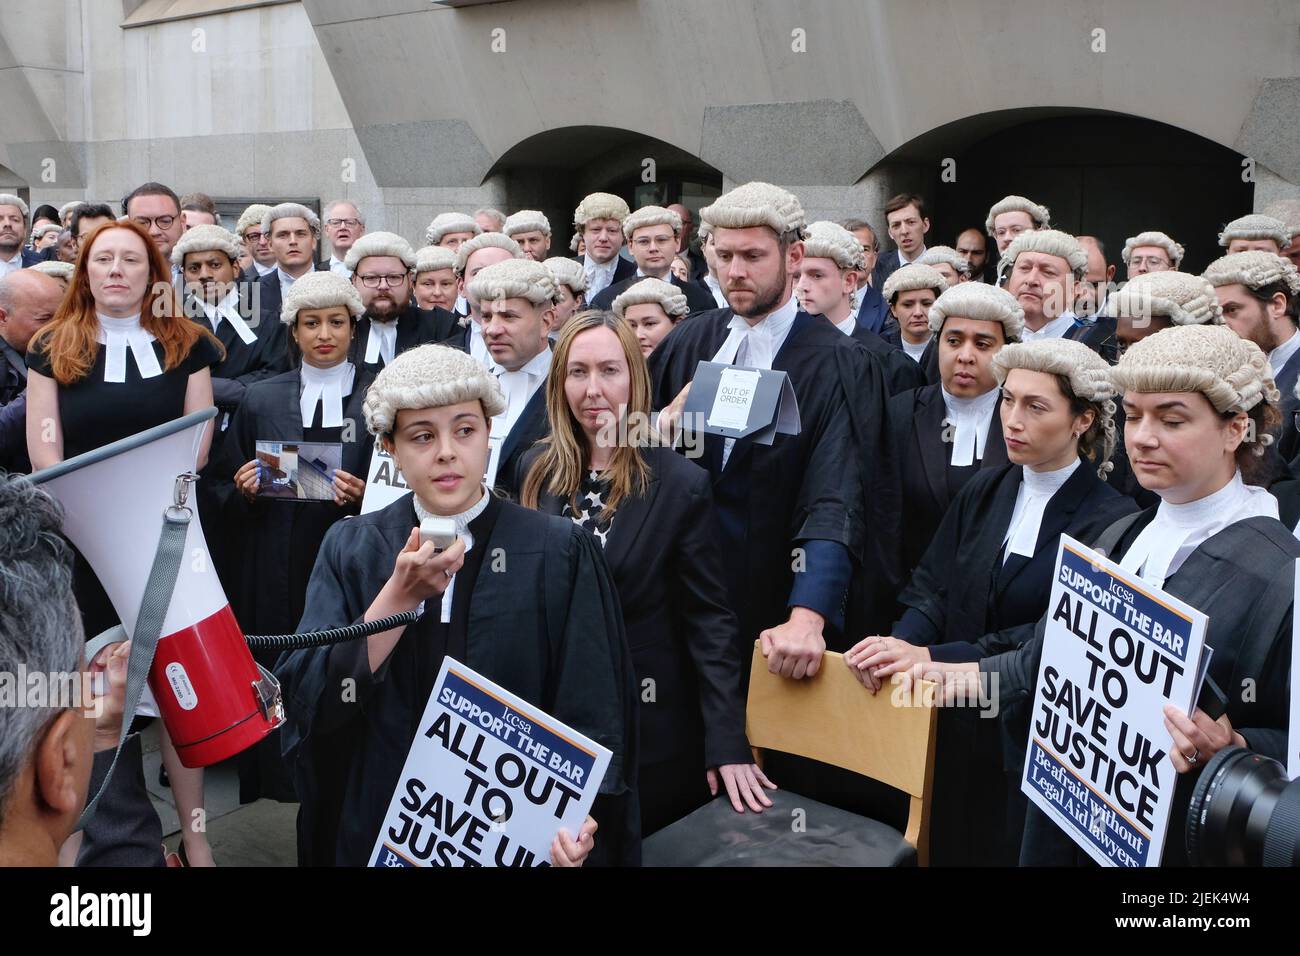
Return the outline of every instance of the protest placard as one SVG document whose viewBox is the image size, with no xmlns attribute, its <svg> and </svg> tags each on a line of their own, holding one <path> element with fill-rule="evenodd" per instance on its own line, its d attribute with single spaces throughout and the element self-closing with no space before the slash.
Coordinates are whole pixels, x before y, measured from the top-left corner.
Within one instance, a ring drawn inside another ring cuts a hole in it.
<svg viewBox="0 0 1300 956">
<path fill-rule="evenodd" d="M 361 515 L 380 510 L 408 493 L 410 489 L 406 484 L 396 462 L 382 447 L 376 440 L 367 475 L 366 488 L 362 502 Z"/>
<path fill-rule="evenodd" d="M 1167 702 L 1191 712 L 1201 682 L 1206 616 L 1160 590 L 1152 588 L 1070 537 L 1062 534 L 1044 636 L 1021 789 L 1099 864 L 1124 867 L 1158 866 L 1160 861 L 1177 778 L 1168 754 L 1170 743 L 1162 709 Z"/>
<path fill-rule="evenodd" d="M 557 832 L 564 827 L 575 839 L 601 784 L 611 752 L 449 657 L 444 660 L 370 857 L 374 867 L 447 866 L 549 866 L 549 849 Z"/>
</svg>

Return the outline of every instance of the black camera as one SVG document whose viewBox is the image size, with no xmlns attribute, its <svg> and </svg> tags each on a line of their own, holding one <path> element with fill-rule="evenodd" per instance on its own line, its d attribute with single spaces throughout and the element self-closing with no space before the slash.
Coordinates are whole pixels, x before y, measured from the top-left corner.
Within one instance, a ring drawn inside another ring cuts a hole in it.
<svg viewBox="0 0 1300 956">
<path fill-rule="evenodd" d="M 1239 747 L 1229 747 L 1217 753 L 1206 765 L 1194 789 L 1187 814 L 1186 845 L 1189 860 L 1193 866 L 1253 866 L 1300 867 L 1300 780 L 1289 781 L 1284 766 L 1275 760 Z"/>
</svg>

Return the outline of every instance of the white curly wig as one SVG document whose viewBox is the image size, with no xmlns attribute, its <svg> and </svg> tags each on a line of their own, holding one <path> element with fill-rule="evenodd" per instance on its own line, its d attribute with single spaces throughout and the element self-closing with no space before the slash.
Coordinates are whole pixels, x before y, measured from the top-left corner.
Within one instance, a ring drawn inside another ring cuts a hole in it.
<svg viewBox="0 0 1300 956">
<path fill-rule="evenodd" d="M 457 248 L 453 269 L 456 276 L 460 277 L 464 275 L 468 260 L 473 253 L 481 249 L 489 247 L 499 248 L 510 252 L 513 258 L 518 259 L 524 258 L 524 254 L 520 246 L 511 238 L 500 232 L 489 232 L 480 234 L 463 243 Z"/>
<path fill-rule="evenodd" d="M 1127 264 L 1130 259 L 1134 249 L 1145 246 L 1161 248 L 1165 250 L 1170 259 L 1172 270 L 1178 270 L 1185 252 L 1184 247 L 1162 231 L 1144 231 L 1132 237 L 1127 238 L 1121 254 L 1122 261 Z"/>
<path fill-rule="evenodd" d="M 524 298 L 534 305 L 545 307 L 553 304 L 557 295 L 555 283 L 549 270 L 541 263 L 525 258 L 507 260 L 491 265 L 481 270 L 469 283 L 466 289 L 467 295 L 479 303 L 516 298 Z"/>
<path fill-rule="evenodd" d="M 1203 278 L 1216 288 L 1227 285 L 1240 284 L 1256 290 L 1275 284 L 1282 284 L 1288 291 L 1291 298 L 1300 297 L 1300 272 L 1290 260 L 1263 250 L 1250 250 L 1221 257 L 1210 264 L 1203 273 Z"/>
<path fill-rule="evenodd" d="M 1045 230 L 1050 228 L 1050 212 L 1048 208 L 1019 195 L 1009 195 L 1000 200 L 990 208 L 985 224 L 986 232 L 989 236 L 994 236 L 994 221 L 996 217 L 1008 212 L 1020 211 L 1029 214 L 1036 230 Z"/>
<path fill-rule="evenodd" d="M 1202 277 L 1176 271 L 1159 271 L 1142 274 L 1131 279 L 1119 290 L 1107 298 L 1103 313 L 1110 318 L 1148 319 L 1152 317 L 1165 318 L 1176 326 L 1207 325 L 1218 325 L 1223 323 L 1222 311 L 1212 285 Z"/>
<path fill-rule="evenodd" d="M 1221 247 L 1227 248 L 1233 239 L 1250 240 L 1274 240 L 1281 249 L 1290 243 L 1290 231 L 1287 224 L 1270 216 L 1255 214 L 1240 217 L 1227 224 L 1219 235 L 1218 240 Z"/>
<path fill-rule="evenodd" d="M 1050 338 L 1006 345 L 995 354 L 992 360 L 992 368 L 999 385 L 1004 385 L 1008 375 L 1014 368 L 1062 376 L 1068 380 L 1071 389 L 1076 396 L 1097 406 L 1100 413 L 1095 425 L 1101 437 L 1100 460 L 1096 462 L 1099 477 L 1103 477 L 1114 468 L 1111 459 L 1116 445 L 1115 402 L 1116 388 L 1111 376 L 1111 367 L 1100 355 L 1081 342 L 1062 338 Z"/>
<path fill-rule="evenodd" d="M 929 311 L 929 329 L 935 333 L 941 332 L 945 321 L 950 317 L 960 317 L 974 320 L 999 322 L 1003 327 L 1005 343 L 1019 342 L 1024 326 L 1024 312 L 1014 297 L 1004 289 L 996 286 L 975 282 L 964 282 L 949 288 L 940 295 Z"/>
<path fill-rule="evenodd" d="M 317 310 L 344 306 L 354 319 L 361 315 L 364 309 L 360 296 L 353 284 L 341 276 L 329 271 L 312 271 L 295 280 L 285 296 L 280 313 L 281 322 L 291 327 L 295 324 L 299 310 Z"/>
<path fill-rule="evenodd" d="M 723 228 L 740 229 L 761 226 L 771 227 L 780 237 L 792 232 L 800 236 L 806 221 L 805 214 L 799 200 L 793 193 L 766 182 L 756 181 L 736 187 L 700 210 L 700 219 L 712 229 Z"/>
<path fill-rule="evenodd" d="M 355 271 L 363 258 L 370 257 L 391 257 L 400 259 L 409 272 L 415 265 L 415 253 L 408 241 L 399 235 L 389 232 L 380 231 L 367 233 L 358 238 L 347 252 L 344 263 L 348 271 Z"/>
<path fill-rule="evenodd" d="M 653 303 L 659 305 L 670 319 L 685 316 L 689 310 L 686 296 L 675 286 L 658 278 L 649 277 L 635 283 L 614 299 L 611 310 L 622 320 L 628 307 L 636 305 Z"/>
<path fill-rule="evenodd" d="M 394 429 L 398 411 L 439 407 L 477 400 L 481 402 L 485 417 L 491 418 L 507 410 L 506 399 L 495 377 L 478 361 L 465 352 L 443 345 L 427 344 L 404 351 L 381 370 L 368 390 L 363 405 L 368 431 L 377 436 L 389 435 Z"/>
<path fill-rule="evenodd" d="M 218 251 L 222 253 L 232 262 L 237 262 L 244 252 L 243 246 L 235 235 L 223 227 L 215 225 L 198 225 L 186 231 L 173 247 L 171 261 L 173 265 L 183 266 L 185 255 L 195 252 Z"/>
</svg>

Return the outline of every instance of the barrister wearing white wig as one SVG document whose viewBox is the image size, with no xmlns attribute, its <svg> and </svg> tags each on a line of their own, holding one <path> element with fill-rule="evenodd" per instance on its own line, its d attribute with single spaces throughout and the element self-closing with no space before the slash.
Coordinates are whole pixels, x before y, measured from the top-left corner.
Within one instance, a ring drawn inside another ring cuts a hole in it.
<svg viewBox="0 0 1300 956">
<path fill-rule="evenodd" d="M 431 245 L 446 245 L 456 250 L 463 242 L 483 234 L 483 230 L 473 218 L 463 213 L 449 212 L 437 215 L 426 229 L 425 236 L 427 243 Z"/>
<path fill-rule="evenodd" d="M 394 233 L 381 231 L 368 233 L 356 240 L 346 254 L 345 265 L 350 272 L 355 272 L 363 259 L 370 257 L 388 257 L 400 260 L 407 270 L 414 269 L 416 262 L 415 253 L 410 244 L 402 237 Z"/>
<path fill-rule="evenodd" d="M 931 266 L 912 263 L 895 270 L 885 281 L 881 293 L 893 317 L 897 321 L 900 334 L 900 345 L 909 357 L 919 363 L 930 341 L 932 328 L 929 317 L 932 308 L 949 286 L 943 275 Z"/>
<path fill-rule="evenodd" d="M 1011 241 L 1024 232 L 1032 230 L 1045 230 L 1051 228 L 1050 213 L 1048 208 L 1019 195 L 1009 195 L 1000 200 L 990 208 L 985 224 L 986 233 L 995 239 L 1000 254 L 1004 254 Z"/>
<path fill-rule="evenodd" d="M 1029 628 L 1048 611 L 1058 545 L 1063 534 L 1088 543 L 1118 519 L 1136 510 L 1133 502 L 1105 484 L 1100 473 L 1113 433 L 1113 387 L 1106 362 L 1080 342 L 1056 339 L 1004 346 L 994 357 L 994 371 L 1004 387 L 997 406 L 1008 462 L 986 465 L 965 483 L 948 506 L 930 545 L 898 599 L 904 610 L 889 636 L 867 638 L 851 650 L 847 661 L 869 686 L 887 685 L 893 676 L 926 661 L 974 670 L 979 660 L 1017 646 L 1029 636 Z M 1004 769 L 1001 728 L 963 735 L 958 746 L 938 748 L 935 765 L 932 825 L 937 864 L 1014 864 L 1019 851 L 1024 800 L 1019 792 L 1020 768 L 1013 762 Z M 1028 708 L 1008 713 L 1008 720 L 1021 720 Z"/>
<path fill-rule="evenodd" d="M 688 314 L 689 308 L 686 297 L 675 285 L 652 277 L 635 283 L 615 298 L 612 305 L 615 315 L 626 322 L 635 334 L 643 355 L 648 357 L 678 321 Z"/>
<path fill-rule="evenodd" d="M 1158 231 L 1144 231 L 1126 240 L 1121 256 L 1128 269 L 1128 278 L 1150 271 L 1178 270 L 1185 252 L 1184 247 L 1165 233 Z"/>
<path fill-rule="evenodd" d="M 420 308 L 428 310 L 438 307 L 453 312 L 457 295 L 457 286 L 454 270 L 456 252 L 444 246 L 425 246 L 416 251 L 415 260 L 413 293 Z"/>
<path fill-rule="evenodd" d="M 269 236 L 273 233 L 273 224 L 280 219 L 295 218 L 300 218 L 306 221 L 314 237 L 319 237 L 321 229 L 320 219 L 315 212 L 303 205 L 291 202 L 285 202 L 272 207 L 262 218 L 262 231 Z"/>
<path fill-rule="evenodd" d="M 543 262 L 555 282 L 557 295 L 555 320 L 549 334 L 552 342 L 556 341 L 567 322 L 578 312 L 585 307 L 585 293 L 588 287 L 584 267 L 580 261 L 566 257 L 550 257 Z"/>
<path fill-rule="evenodd" d="M 243 211 L 236 224 L 235 233 L 241 240 L 245 238 L 246 233 L 251 227 L 256 226 L 260 229 L 266 215 L 271 211 L 272 207 L 264 204 L 251 204 Z"/>
<path fill-rule="evenodd" d="M 1218 237 L 1219 245 L 1231 253 L 1254 250 L 1261 250 L 1279 254 L 1289 245 L 1291 234 L 1287 224 L 1270 216 L 1255 214 L 1240 217 L 1227 224 Z"/>
<path fill-rule="evenodd" d="M 526 257 L 541 262 L 546 258 L 551 246 L 551 226 L 546 216 L 538 210 L 521 210 L 508 217 L 502 231 L 518 243 Z"/>
<path fill-rule="evenodd" d="M 805 230 L 804 247 L 804 258 L 829 258 L 841 271 L 851 271 L 862 272 L 866 269 L 865 256 L 861 245 L 853 234 L 837 223 L 823 220 L 809 224 Z"/>
<path fill-rule="evenodd" d="M 515 241 L 503 233 L 487 232 L 476 236 L 462 243 L 457 247 L 453 270 L 457 278 L 464 277 L 469 259 L 476 252 L 483 249 L 494 248 L 508 252 L 511 258 L 517 259 L 524 258 L 523 250 Z"/>
<path fill-rule="evenodd" d="M 1172 797 L 1170 833 L 1183 833 L 1196 771 L 1229 744 L 1272 756 L 1285 754 L 1288 695 L 1285 661 L 1292 639 L 1294 564 L 1300 545 L 1278 518 L 1276 500 L 1262 488 L 1245 485 L 1239 463 L 1252 458 L 1250 435 L 1264 432 L 1254 410 L 1267 407 L 1275 395 L 1263 353 L 1222 326 L 1195 325 L 1166 328 L 1131 346 L 1111 373 L 1125 407 L 1125 445 L 1139 483 L 1161 499 L 1156 507 L 1117 520 L 1092 542 L 1127 572 L 1202 611 L 1209 620 L 1204 643 L 1214 649 L 1208 676 L 1221 688 L 1250 686 L 1251 694 L 1226 692 L 1227 710 L 1217 720 L 1198 709 L 1189 714 L 1173 706 L 1153 705 L 1148 720 L 1163 721 L 1170 738 L 1158 741 L 1179 775 Z M 1022 865 L 1077 865 L 1083 856 L 1077 846 L 1045 814 L 1030 806 L 1019 860 Z M 1036 636 L 1014 649 L 978 663 L 980 671 L 997 672 L 1004 701 L 1030 693 L 1041 666 L 1042 623 Z M 1188 862 L 1181 840 L 1168 840 L 1159 863 L 1185 866 Z"/>
<path fill-rule="evenodd" d="M 961 255 L 952 247 L 941 245 L 927 247 L 924 253 L 916 259 L 917 264 L 929 265 L 939 271 L 951 286 L 968 279 L 971 272 L 969 259 Z"/>
</svg>

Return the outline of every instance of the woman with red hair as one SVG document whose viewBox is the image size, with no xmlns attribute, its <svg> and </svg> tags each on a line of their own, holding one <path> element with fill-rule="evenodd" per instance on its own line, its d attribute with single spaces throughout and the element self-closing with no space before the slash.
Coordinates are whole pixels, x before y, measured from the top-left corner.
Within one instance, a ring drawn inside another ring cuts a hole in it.
<svg viewBox="0 0 1300 956">
<path fill-rule="evenodd" d="M 212 333 L 184 317 L 172 285 L 170 268 L 145 230 L 131 222 L 109 222 L 96 229 L 83 243 L 68 290 L 54 318 L 33 338 L 28 350 L 27 445 L 33 468 L 39 470 L 214 404 L 209 367 L 223 359 L 223 349 Z M 103 806 L 84 834 L 80 863 L 100 865 L 161 865 L 161 829 L 149 803 L 141 776 L 130 800 L 106 813 Z M 117 616 L 88 564 L 78 553 L 73 584 L 87 634 L 94 635 L 118 623 Z M 163 754 L 182 822 L 203 818 L 193 812 L 203 806 L 202 771 L 182 768 L 164 729 Z M 185 826 L 182 846 L 196 863 L 211 863 L 205 834 Z M 199 467 L 205 463 L 211 438 L 210 428 L 200 447 Z M 130 767 L 135 756 L 123 751 Z M 139 748 L 138 737 L 127 746 Z"/>
<path fill-rule="evenodd" d="M 67 294 L 51 322 L 34 337 L 29 348 L 27 439 L 32 464 L 35 471 L 213 404 L 209 366 L 222 359 L 220 342 L 194 322 L 185 321 L 171 282 L 170 269 L 145 231 L 131 222 L 110 222 L 98 228 L 83 244 Z M 201 447 L 200 467 L 206 459 L 209 436 Z"/>
</svg>

